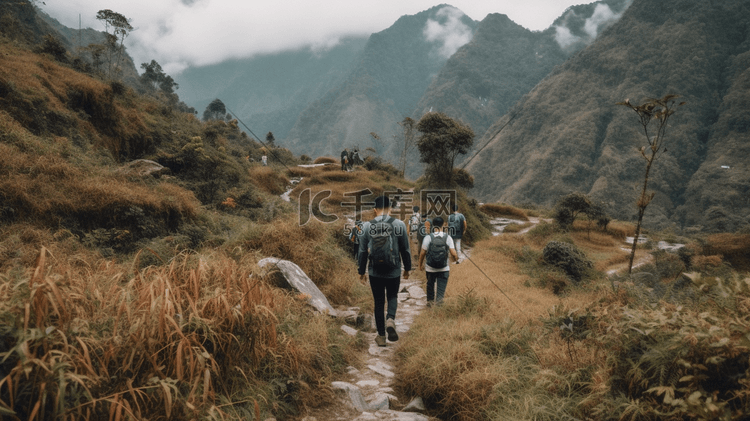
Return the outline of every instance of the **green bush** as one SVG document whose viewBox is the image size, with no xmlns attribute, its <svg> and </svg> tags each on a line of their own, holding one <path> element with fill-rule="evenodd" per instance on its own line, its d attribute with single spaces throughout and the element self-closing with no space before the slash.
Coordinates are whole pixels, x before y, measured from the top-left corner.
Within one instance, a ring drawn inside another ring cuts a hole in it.
<svg viewBox="0 0 750 421">
<path fill-rule="evenodd" d="M 556 266 L 564 270 L 574 281 L 579 282 L 592 270 L 593 264 L 585 255 L 573 245 L 567 243 L 555 241 L 550 241 L 544 248 L 542 252 L 544 261 L 549 264 Z"/>
</svg>

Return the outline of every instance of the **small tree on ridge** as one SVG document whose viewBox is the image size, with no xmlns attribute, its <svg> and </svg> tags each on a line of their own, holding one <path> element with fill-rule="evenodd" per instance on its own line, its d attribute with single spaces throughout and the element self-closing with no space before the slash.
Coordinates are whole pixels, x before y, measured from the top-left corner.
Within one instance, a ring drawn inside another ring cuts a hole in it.
<svg viewBox="0 0 750 421">
<path fill-rule="evenodd" d="M 417 130 L 422 133 L 416 143 L 421 156 L 421 161 L 427 164 L 425 175 L 435 184 L 448 187 L 453 183 L 453 170 L 456 158 L 461 154 L 466 154 L 473 143 L 474 133 L 470 127 L 454 120 L 442 113 L 432 112 L 424 115 L 417 124 Z"/>
</svg>

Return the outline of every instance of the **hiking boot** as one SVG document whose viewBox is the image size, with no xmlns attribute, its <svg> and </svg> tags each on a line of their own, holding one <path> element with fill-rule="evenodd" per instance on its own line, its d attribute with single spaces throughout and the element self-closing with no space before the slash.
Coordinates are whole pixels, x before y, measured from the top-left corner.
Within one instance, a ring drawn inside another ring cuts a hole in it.
<svg viewBox="0 0 750 421">
<path fill-rule="evenodd" d="M 386 338 L 385 336 L 377 335 L 375 338 L 375 343 L 380 347 L 385 347 L 386 345 Z"/>
<path fill-rule="evenodd" d="M 386 331 L 388 336 L 388 340 L 392 342 L 398 341 L 399 337 L 397 332 L 396 330 L 395 323 L 394 319 L 387 319 L 386 322 Z"/>
</svg>

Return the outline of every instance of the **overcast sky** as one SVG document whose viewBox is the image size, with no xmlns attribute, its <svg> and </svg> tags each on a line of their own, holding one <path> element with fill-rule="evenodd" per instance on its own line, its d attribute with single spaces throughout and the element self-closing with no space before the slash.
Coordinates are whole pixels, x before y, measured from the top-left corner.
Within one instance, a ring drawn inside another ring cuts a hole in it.
<svg viewBox="0 0 750 421">
<path fill-rule="evenodd" d="M 594 0 L 383 0 L 296 0 L 110 0 L 45 0 L 45 4 L 37 3 L 43 10 L 66 26 L 77 28 L 81 16 L 82 26 L 103 30 L 103 25 L 94 18 L 98 10 L 109 9 L 127 16 L 135 29 L 126 40 L 126 44 L 137 65 L 156 59 L 168 73 L 173 75 L 189 66 L 213 64 L 229 58 L 242 58 L 254 55 L 303 47 L 323 48 L 335 44 L 342 36 L 358 34 L 368 35 L 388 28 L 401 16 L 415 14 L 442 3 L 452 4 L 474 20 L 481 21 L 488 13 L 503 13 L 519 24 L 531 30 L 544 30 L 571 5 L 588 3 Z"/>
</svg>

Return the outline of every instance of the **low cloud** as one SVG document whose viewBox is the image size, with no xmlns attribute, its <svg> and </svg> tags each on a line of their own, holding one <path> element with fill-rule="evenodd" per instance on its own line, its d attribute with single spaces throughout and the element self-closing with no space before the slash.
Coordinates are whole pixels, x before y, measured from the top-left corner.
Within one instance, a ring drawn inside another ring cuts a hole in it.
<svg viewBox="0 0 750 421">
<path fill-rule="evenodd" d="M 426 40 L 430 42 L 436 42 L 439 44 L 436 51 L 441 56 L 445 58 L 449 58 L 462 46 L 471 41 L 473 34 L 471 28 L 464 24 L 460 19 L 466 15 L 458 9 L 446 5 L 435 14 L 436 19 L 429 19 L 426 24 L 423 31 Z"/>
<path fill-rule="evenodd" d="M 625 10 L 632 2 L 632 0 L 627 2 L 624 10 L 618 13 L 613 12 L 611 8 L 606 4 L 601 3 L 597 4 L 592 15 L 584 21 L 582 29 L 585 35 L 574 35 L 570 28 L 571 23 L 576 20 L 581 18 L 575 11 L 569 10 L 563 17 L 562 24 L 554 26 L 556 31 L 555 38 L 561 48 L 566 49 L 578 43 L 591 44 L 596 38 L 601 31 L 621 18 Z"/>
</svg>

